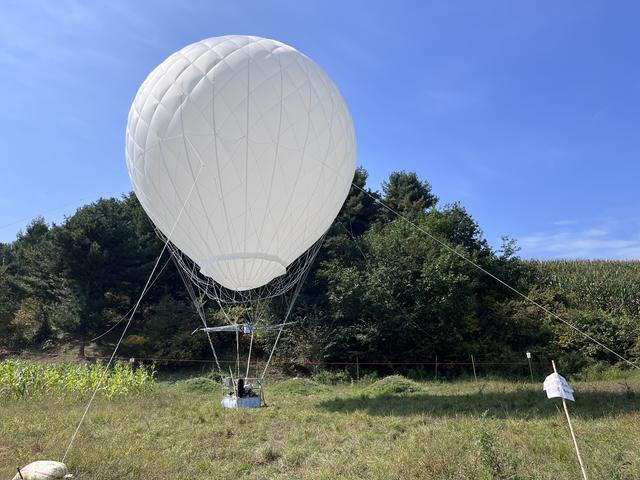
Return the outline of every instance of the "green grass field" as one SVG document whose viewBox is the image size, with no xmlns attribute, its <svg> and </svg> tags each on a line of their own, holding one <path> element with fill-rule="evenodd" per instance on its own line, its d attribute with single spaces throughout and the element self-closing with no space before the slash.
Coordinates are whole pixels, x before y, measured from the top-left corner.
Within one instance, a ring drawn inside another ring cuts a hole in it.
<svg viewBox="0 0 640 480">
<path fill-rule="evenodd" d="M 160 381 L 148 392 L 112 399 L 98 397 L 66 463 L 80 480 L 133 479 L 550 479 L 576 479 L 581 477 L 560 403 L 546 399 L 540 385 L 495 380 L 416 383 L 396 377 L 380 381 L 329 386 L 302 379 L 290 379 L 273 384 L 266 390 L 269 407 L 250 411 L 226 411 L 219 406 L 220 390 L 206 381 Z M 590 479 L 640 479 L 640 375 L 605 381 L 573 383 L 577 401 L 571 408 L 575 428 Z M 0 478 L 12 478 L 16 467 L 37 459 L 60 459 L 84 407 L 87 397 L 42 395 L 32 399 L 1 399 L 0 434 Z"/>
</svg>

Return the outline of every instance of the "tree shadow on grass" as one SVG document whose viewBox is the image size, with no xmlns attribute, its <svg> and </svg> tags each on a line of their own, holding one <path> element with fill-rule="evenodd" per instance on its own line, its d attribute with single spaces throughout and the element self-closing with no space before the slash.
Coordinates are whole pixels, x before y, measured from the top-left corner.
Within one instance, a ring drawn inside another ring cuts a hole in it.
<svg viewBox="0 0 640 480">
<path fill-rule="evenodd" d="M 514 418 L 523 419 L 534 419 L 547 418 L 558 414 L 553 404 L 560 405 L 560 399 L 549 400 L 543 391 L 522 390 L 507 392 L 479 392 L 456 395 L 434 395 L 423 392 L 401 395 L 386 394 L 357 396 L 331 399 L 320 402 L 319 407 L 330 412 L 347 413 L 359 411 L 378 416 L 403 416 L 426 415 L 440 417 L 483 416 L 500 419 Z M 582 418 L 596 418 L 640 412 L 640 395 L 633 392 L 606 392 L 586 391 L 576 393 L 576 403 L 568 402 L 573 413 Z"/>
</svg>

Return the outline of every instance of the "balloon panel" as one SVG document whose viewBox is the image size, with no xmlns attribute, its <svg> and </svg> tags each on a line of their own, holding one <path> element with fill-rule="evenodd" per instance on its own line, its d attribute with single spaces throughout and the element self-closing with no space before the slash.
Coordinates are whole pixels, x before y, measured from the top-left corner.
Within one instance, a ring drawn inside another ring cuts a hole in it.
<svg viewBox="0 0 640 480">
<path fill-rule="evenodd" d="M 138 91 L 130 111 L 126 137 L 127 164 L 133 187 L 143 207 L 158 229 L 199 266 L 202 272 L 227 288 L 241 290 L 257 288 L 286 272 L 286 267 L 309 248 L 330 226 L 347 196 L 355 169 L 355 137 L 350 114 L 338 89 L 318 65 L 295 49 L 277 41 L 247 36 L 227 36 L 208 39 L 188 46 L 172 55 L 151 72 Z"/>
</svg>

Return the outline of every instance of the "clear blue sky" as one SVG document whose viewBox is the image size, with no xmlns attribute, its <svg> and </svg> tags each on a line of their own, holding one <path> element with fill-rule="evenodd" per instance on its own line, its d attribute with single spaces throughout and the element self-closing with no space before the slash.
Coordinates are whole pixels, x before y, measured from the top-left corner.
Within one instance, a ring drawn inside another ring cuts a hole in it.
<svg viewBox="0 0 640 480">
<path fill-rule="evenodd" d="M 29 218 L 39 214 L 58 223 L 79 205 L 101 197 L 119 195 L 130 190 L 124 157 L 124 133 L 129 105 L 146 74 L 172 52 L 202 38 L 227 34 L 250 34 L 275 38 L 296 47 L 319 63 L 337 83 L 351 108 L 359 144 L 358 162 L 370 172 L 371 187 L 377 188 L 391 170 L 414 170 L 427 179 L 444 202 L 459 200 L 479 222 L 492 245 L 504 234 L 518 239 L 525 257 L 577 257 L 640 258 L 640 207 L 638 185 L 640 178 L 640 4 L 632 1 L 443 1 L 437 2 L 275 1 L 39 1 L 10 1 L 0 3 L 0 188 L 0 241 L 10 241 Z"/>
</svg>

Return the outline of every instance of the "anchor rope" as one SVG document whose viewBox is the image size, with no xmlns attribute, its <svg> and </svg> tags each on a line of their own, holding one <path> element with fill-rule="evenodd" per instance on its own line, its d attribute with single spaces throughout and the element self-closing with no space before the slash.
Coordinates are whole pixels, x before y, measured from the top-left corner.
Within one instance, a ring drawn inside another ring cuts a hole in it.
<svg viewBox="0 0 640 480">
<path fill-rule="evenodd" d="M 398 217 L 408 224 L 424 234 L 429 238 L 477 269 L 499 283 L 531 304 L 537 307 L 555 319 L 561 322 L 580 334 L 584 337 L 598 345 L 621 360 L 625 362 L 634 368 L 640 369 L 640 365 L 633 362 L 582 330 L 577 326 L 566 320 L 520 291 L 458 251 L 446 242 L 442 240 L 415 223 L 405 216 L 395 210 L 380 199 L 356 184 L 352 183 L 353 186 L 370 197 L 384 208 Z"/>
</svg>

